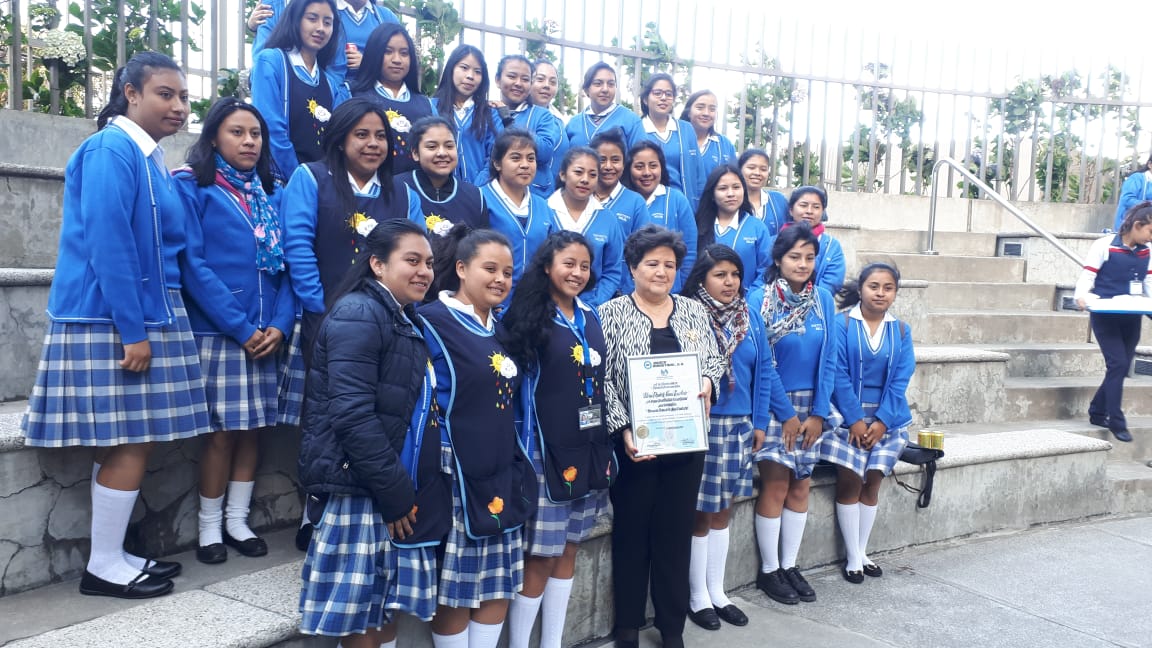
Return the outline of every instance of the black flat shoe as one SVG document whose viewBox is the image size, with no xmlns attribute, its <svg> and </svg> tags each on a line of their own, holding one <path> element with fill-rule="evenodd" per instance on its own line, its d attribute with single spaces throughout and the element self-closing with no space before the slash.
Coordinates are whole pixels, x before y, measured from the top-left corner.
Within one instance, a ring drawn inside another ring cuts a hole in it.
<svg viewBox="0 0 1152 648">
<path fill-rule="evenodd" d="M 863 571 L 849 570 L 845 565 L 841 570 L 842 575 L 846 581 L 855 584 L 859 584 L 863 583 L 865 576 Z"/>
<path fill-rule="evenodd" d="M 779 569 L 768 573 L 761 572 L 757 576 L 756 585 L 768 597 L 780 603 L 791 605 L 797 604 L 800 600 L 795 590 L 784 575 L 783 570 Z"/>
<path fill-rule="evenodd" d="M 797 567 L 793 567 L 783 571 L 787 580 L 796 592 L 800 601 L 809 602 L 814 602 L 816 599 L 816 593 L 802 575 Z"/>
<path fill-rule="evenodd" d="M 689 611 L 688 616 L 695 624 L 704 629 L 709 630 L 719 630 L 721 626 L 721 622 L 715 609 L 711 607 L 695 611 Z"/>
<path fill-rule="evenodd" d="M 182 567 L 181 563 L 172 561 L 163 561 L 147 559 L 145 565 L 142 569 L 143 572 L 154 578 L 165 579 L 170 579 L 180 575 L 182 572 Z"/>
<path fill-rule="evenodd" d="M 196 552 L 196 559 L 200 562 L 206 564 L 218 564 L 227 561 L 227 551 L 223 543 L 213 543 L 211 544 L 197 547 Z"/>
<path fill-rule="evenodd" d="M 306 552 L 308 549 L 314 529 L 314 525 L 312 523 L 308 523 L 301 526 L 296 533 L 294 542 L 295 546 L 299 551 Z"/>
<path fill-rule="evenodd" d="M 882 568 L 877 565 L 873 563 L 867 563 L 863 565 L 863 571 L 864 575 L 875 578 L 882 576 L 883 572 Z"/>
<path fill-rule="evenodd" d="M 79 590 L 81 594 L 92 596 L 104 596 L 125 599 L 142 599 L 160 596 L 172 592 L 174 585 L 171 580 L 154 578 L 143 572 L 127 584 L 121 585 L 104 580 L 84 570 L 79 586 Z"/>
<path fill-rule="evenodd" d="M 749 619 L 738 607 L 732 604 L 722 607 L 715 607 L 716 612 L 718 617 L 726 623 L 736 626 L 744 626 L 748 624 Z"/>
<path fill-rule="evenodd" d="M 223 543 L 233 548 L 243 555 L 249 557 L 258 557 L 266 555 L 268 551 L 266 543 L 263 539 L 257 536 L 241 541 L 234 538 L 225 530 L 222 533 Z"/>
<path fill-rule="evenodd" d="M 1125 442 L 1131 442 L 1133 438 L 1127 428 L 1110 428 L 1111 433 L 1118 441 Z"/>
</svg>

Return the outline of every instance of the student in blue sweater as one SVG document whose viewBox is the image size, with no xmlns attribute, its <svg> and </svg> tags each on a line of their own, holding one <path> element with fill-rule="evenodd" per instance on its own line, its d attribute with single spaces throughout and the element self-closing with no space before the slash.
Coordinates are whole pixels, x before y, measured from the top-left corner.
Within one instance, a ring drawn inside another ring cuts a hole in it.
<svg viewBox="0 0 1152 648">
<path fill-rule="evenodd" d="M 1138 203 L 1152 199 L 1152 154 L 1145 165 L 1145 169 L 1134 172 L 1125 179 L 1121 187 L 1114 218 L 1113 231 L 1118 232 L 1123 224 L 1127 212 Z"/>
<path fill-rule="evenodd" d="M 672 115 L 677 95 L 677 89 L 673 78 L 668 73 L 656 73 L 651 76 L 641 91 L 642 123 L 645 135 L 648 139 L 660 145 L 663 150 L 669 174 L 670 186 L 685 194 L 694 210 L 698 204 L 702 185 L 698 183 L 700 162 L 698 150 L 694 143 L 694 131 L 688 122 L 678 120 Z"/>
<path fill-rule="evenodd" d="M 737 155 L 731 140 L 716 131 L 715 126 L 718 113 L 718 104 L 716 95 L 711 90 L 702 90 L 689 95 L 679 120 L 688 122 L 692 125 L 699 157 L 697 168 L 697 186 L 702 188 L 709 173 L 718 166 L 737 163 Z"/>
<path fill-rule="evenodd" d="M 771 599 L 787 604 L 816 600 L 816 594 L 795 566 L 807 517 L 810 477 L 819 457 L 820 439 L 839 424 L 830 403 L 836 377 L 839 338 L 835 333 L 835 306 L 831 293 L 815 283 L 814 273 L 820 242 L 805 223 L 784 229 L 774 242 L 766 287 L 749 295 L 749 305 L 761 313 L 779 376 L 791 404 L 784 413 L 775 412 L 762 447 L 755 455 L 762 484 L 756 507 L 755 526 L 762 562 L 756 585 Z"/>
<path fill-rule="evenodd" d="M 1074 295 L 1078 305 L 1083 311 L 1091 300 L 1129 295 L 1152 297 L 1152 281 L 1149 277 L 1149 243 L 1152 239 L 1152 202 L 1144 201 L 1129 209 L 1117 234 L 1103 237 L 1094 241 L 1085 259 L 1085 266 L 1077 281 Z M 1132 442 L 1122 407 L 1123 383 L 1133 361 L 1141 330 L 1140 314 L 1093 312 L 1090 316 L 1091 327 L 1105 359 L 1106 373 L 1088 408 L 1090 423 L 1109 429 L 1118 441 Z"/>
<path fill-rule="evenodd" d="M 581 233 L 592 252 L 592 273 L 595 280 L 580 297 L 594 309 L 615 296 L 624 274 L 623 251 L 623 240 L 617 219 L 593 197 L 597 179 L 599 161 L 596 151 L 586 147 L 576 147 L 568 150 L 560 164 L 559 188 L 547 201 L 553 211 L 558 229 Z"/>
<path fill-rule="evenodd" d="M 196 554 L 198 561 L 213 564 L 227 560 L 226 543 L 248 557 L 267 554 L 267 544 L 248 527 L 250 501 L 255 483 L 259 434 L 280 424 L 298 425 L 302 383 L 296 383 L 291 394 L 281 390 L 281 377 L 289 365 L 288 340 L 295 328 L 297 306 L 284 261 L 280 219 L 275 205 L 279 202 L 271 167 L 269 148 L 264 145 L 264 121 L 254 107 L 232 97 L 219 100 L 206 116 L 200 137 L 188 152 L 188 167 L 174 174 L 188 217 L 188 264 L 194 268 L 185 282 L 189 319 L 198 344 L 213 432 L 202 448 L 200 468 L 199 544 Z"/>
<path fill-rule="evenodd" d="M 604 209 L 616 217 L 624 241 L 647 219 L 647 206 L 643 197 L 625 186 L 622 180 L 627 172 L 626 156 L 627 148 L 619 132 L 612 131 L 597 134 L 593 139 L 589 147 L 598 152 L 599 159 L 597 183 L 594 197 L 600 202 Z"/>
<path fill-rule="evenodd" d="M 747 274 L 743 283 L 752 291 L 763 287 L 767 270 L 771 263 L 771 252 L 772 238 L 763 222 L 753 216 L 747 200 L 747 188 L 738 170 L 733 165 L 722 165 L 713 170 L 706 181 L 701 201 L 696 213 L 696 222 L 698 230 L 698 250 L 715 243 L 723 244 L 734 250 L 741 258 Z"/>
<path fill-rule="evenodd" d="M 386 23 L 401 23 L 395 13 L 375 0 L 336 0 L 337 15 L 343 31 L 337 43 L 336 56 L 330 68 L 337 79 L 350 82 L 355 79 L 362 61 L 362 54 L 370 34 L 376 27 Z M 253 57 L 262 50 L 286 5 L 286 0 L 262 0 L 246 21 L 248 29 L 256 34 L 252 46 Z"/>
<path fill-rule="evenodd" d="M 687 248 L 685 259 L 677 275 L 673 290 L 679 291 L 696 258 L 698 234 L 694 215 L 688 200 L 683 193 L 669 186 L 669 175 L 662 148 L 651 140 L 644 140 L 630 149 L 628 155 L 628 170 L 623 183 L 644 198 L 648 215 L 633 225 L 634 230 L 649 224 L 655 224 L 680 233 Z M 625 277 L 621 290 L 628 293 L 632 288 L 629 277 Z"/>
<path fill-rule="evenodd" d="M 584 76 L 582 88 L 590 102 L 588 109 L 572 118 L 566 126 L 565 131 L 570 146 L 587 146 L 597 134 L 614 130 L 619 132 L 629 148 L 645 139 L 644 129 L 639 117 L 635 113 L 617 104 L 617 78 L 615 70 L 606 62 L 597 62 L 588 69 Z"/>
<path fill-rule="evenodd" d="M 846 551 L 846 562 L 841 575 L 852 584 L 862 583 L 865 575 L 879 577 L 883 572 L 866 554 L 868 540 L 876 518 L 879 490 L 884 477 L 891 473 L 908 441 L 907 427 L 913 422 L 905 391 L 916 367 L 910 327 L 892 316 L 888 311 L 896 298 L 900 274 L 894 266 L 875 262 L 862 268 L 856 283 L 845 287 L 841 294 L 841 309 L 848 309 L 837 317 L 836 334 L 840 337 L 836 387 L 832 401 L 843 417 L 843 424 L 821 441 L 821 458 L 837 465 L 836 516 Z"/>
<path fill-rule="evenodd" d="M 729 246 L 712 244 L 703 248 L 681 294 L 699 301 L 708 312 L 711 328 L 727 368 L 716 389 L 717 400 L 710 410 L 709 442 L 696 508 L 689 573 L 690 594 L 689 618 L 705 629 L 718 630 L 721 620 L 736 626 L 746 625 L 749 618 L 725 595 L 724 580 L 728 550 L 730 510 L 737 497 L 749 497 L 752 493 L 752 457 L 762 446 L 773 412 L 782 417 L 791 407 L 774 365 L 763 322 L 758 312 L 744 300 L 744 261 Z"/>
<path fill-rule="evenodd" d="M 459 163 L 456 170 L 457 178 L 474 183 L 481 181 L 481 174 L 492 154 L 494 139 L 504 127 L 498 121 L 496 111 L 488 103 L 489 83 L 489 71 L 482 52 L 476 47 L 469 45 L 461 45 L 454 50 L 445 63 L 436 93 L 432 100 L 433 109 L 441 116 L 454 122 L 457 134 L 459 153 Z"/>
<path fill-rule="evenodd" d="M 494 179 L 481 188 L 489 213 L 491 228 L 503 234 L 511 244 L 514 272 L 513 285 L 509 290 L 509 300 L 516 283 L 537 249 L 550 234 L 558 229 L 552 210 L 545 199 L 532 193 L 530 187 L 536 174 L 535 143 L 530 133 L 516 128 L 505 129 L 497 138 L 493 147 L 489 173 Z"/>
<path fill-rule="evenodd" d="M 843 285 L 846 272 L 845 256 L 839 241 L 827 234 L 822 221 L 827 205 L 827 194 L 822 189 L 811 186 L 803 186 L 794 190 L 789 198 L 788 207 L 790 216 L 792 220 L 784 225 L 784 229 L 798 223 L 807 224 L 818 238 L 820 245 L 816 263 L 814 279 L 817 284 L 833 294 L 837 293 Z"/>
<path fill-rule="evenodd" d="M 496 309 L 511 291 L 513 276 L 513 252 L 504 236 L 492 230 L 470 231 L 459 225 L 449 235 L 458 245 L 449 252 L 456 265 L 438 299 L 418 309 L 435 374 L 436 394 L 442 433 L 442 470 L 452 475 L 453 523 L 444 541 L 437 595 L 438 606 L 431 627 L 436 648 L 496 648 L 510 601 L 523 586 L 523 525 L 535 514 L 537 503 L 537 477 L 516 427 L 515 404 L 524 371 L 496 336 Z"/>
<path fill-rule="evenodd" d="M 555 64 L 542 58 L 533 63 L 534 72 L 530 92 L 530 100 L 533 105 L 546 109 L 560 121 L 562 132 L 569 118 L 561 112 L 553 102 L 559 89 L 559 74 Z"/>
<path fill-rule="evenodd" d="M 537 147 L 537 175 L 531 189 L 536 194 L 547 198 L 553 193 L 555 186 L 555 165 L 562 158 L 567 146 L 567 139 L 564 135 L 562 122 L 546 108 L 533 105 L 529 95 L 532 84 L 533 66 L 523 55 L 513 54 L 503 57 L 499 62 L 496 73 L 496 83 L 501 96 L 500 106 L 498 110 L 504 126 L 515 126 L 533 134 Z"/>
<path fill-rule="evenodd" d="M 538 512 L 525 528 L 525 585 L 513 600 L 509 613 L 509 648 L 528 648 L 535 618 L 543 605 L 539 648 L 560 648 L 579 544 L 589 536 L 600 515 L 607 512 L 608 490 L 618 470 L 613 445 L 603 420 L 605 339 L 595 309 L 578 297 L 593 278 L 593 251 L 580 234 L 563 230 L 548 237 L 525 272 L 507 313 L 501 321 L 500 334 L 510 355 L 525 369 L 525 383 L 520 400 L 521 418 L 529 428 L 526 436 L 539 482 Z"/>
<path fill-rule="evenodd" d="M 394 173 L 398 175 L 414 169 L 417 165 L 411 153 L 410 132 L 417 120 L 433 115 L 435 111 L 429 98 L 420 93 L 420 77 L 419 62 L 413 40 L 401 24 L 385 23 L 373 31 L 364 49 L 362 66 L 365 72 L 357 77 L 350 87 L 352 96 L 370 98 L 380 103 L 385 110 L 393 136 L 390 147 Z"/>
<path fill-rule="evenodd" d="M 766 189 L 770 177 L 768 153 L 760 149 L 747 149 L 740 156 L 736 164 L 740 170 L 748 189 L 749 202 L 753 209 L 753 214 L 765 224 L 770 235 L 775 237 L 790 220 L 787 197 L 782 192 Z"/>
<path fill-rule="evenodd" d="M 397 182 L 405 184 L 419 197 L 421 216 L 418 221 L 433 237 L 434 250 L 438 239 L 444 237 L 457 223 L 465 223 L 473 229 L 487 228 L 489 224 L 488 210 L 482 192 L 473 184 L 457 179 L 454 174 L 458 158 L 456 139 L 450 122 L 438 116 L 428 116 L 413 124 L 410 135 L 412 140 L 412 157 L 418 164 L 416 170 L 397 176 Z"/>
<path fill-rule="evenodd" d="M 421 219 L 420 200 L 406 185 L 394 185 L 388 148 L 391 138 L 390 128 L 383 107 L 369 99 L 355 98 L 337 108 L 325 138 L 325 161 L 302 165 L 293 175 L 284 191 L 281 211 L 285 229 L 284 251 L 294 290 L 303 310 L 302 341 L 306 359 L 320 318 L 330 304 L 328 299 L 353 264 L 363 245 L 363 237 L 355 227 L 368 218 L 380 222 L 392 218 Z"/>
<path fill-rule="evenodd" d="M 265 49 L 255 56 L 250 79 L 253 103 L 264 117 L 268 125 L 268 141 L 280 178 L 289 178 L 300 164 L 320 160 L 323 156 L 322 138 L 333 110 L 346 96 L 341 79 L 332 74 L 329 66 L 334 59 L 341 30 L 333 0 L 310 0 L 291 3 L 285 9 L 282 19 L 269 37 Z"/>
<path fill-rule="evenodd" d="M 90 555 L 78 588 L 82 594 L 134 599 L 164 595 L 173 589 L 171 578 L 182 572 L 180 563 L 154 561 L 126 553 L 122 545 L 154 443 L 192 437 L 210 431 L 198 352 L 181 297 L 183 276 L 178 259 L 186 252 L 186 213 L 166 167 L 159 141 L 181 130 L 189 112 L 185 76 L 172 58 L 153 52 L 140 52 L 115 72 L 109 100 L 97 119 L 98 132 L 85 140 L 71 156 L 65 170 L 63 209 L 57 265 L 48 300 L 49 322 L 36 378 L 21 425 L 27 446 L 48 448 L 81 446 L 99 448 L 92 474 Z"/>
</svg>

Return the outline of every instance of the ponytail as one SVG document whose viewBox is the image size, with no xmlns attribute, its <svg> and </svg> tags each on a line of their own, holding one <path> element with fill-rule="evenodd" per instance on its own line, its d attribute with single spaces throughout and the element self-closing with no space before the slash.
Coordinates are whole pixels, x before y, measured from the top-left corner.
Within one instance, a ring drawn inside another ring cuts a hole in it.
<svg viewBox="0 0 1152 648">
<path fill-rule="evenodd" d="M 136 54 L 123 66 L 117 69 L 115 73 L 107 104 L 100 111 L 97 118 L 97 129 L 102 130 L 116 116 L 126 115 L 128 106 L 124 88 L 130 84 L 139 92 L 155 70 L 164 69 L 183 71 L 171 57 L 157 52 L 143 51 Z"/>
<path fill-rule="evenodd" d="M 880 262 L 875 262 L 864 266 L 859 273 L 857 280 L 846 282 L 837 295 L 840 310 L 848 310 L 861 302 L 860 288 L 874 272 L 887 272 L 892 276 L 898 288 L 900 280 L 900 273 L 894 265 Z"/>
<path fill-rule="evenodd" d="M 432 287 L 426 295 L 425 302 L 435 301 L 440 291 L 446 290 L 452 292 L 459 291 L 460 280 L 455 271 L 456 263 L 461 261 L 467 264 L 475 257 L 480 246 L 490 243 L 497 243 L 511 250 L 512 246 L 507 238 L 498 231 L 490 229 L 473 229 L 465 223 L 458 223 L 444 236 L 432 237 L 435 274 Z"/>
</svg>

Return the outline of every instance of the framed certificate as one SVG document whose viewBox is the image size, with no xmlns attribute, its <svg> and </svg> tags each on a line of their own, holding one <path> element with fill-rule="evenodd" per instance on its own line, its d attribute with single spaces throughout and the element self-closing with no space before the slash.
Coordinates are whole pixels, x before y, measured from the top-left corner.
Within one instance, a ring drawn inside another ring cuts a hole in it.
<svg viewBox="0 0 1152 648">
<path fill-rule="evenodd" d="M 701 390 L 701 377 L 698 357 L 694 352 L 649 355 L 629 357 L 627 363 L 630 391 L 629 400 L 633 438 L 638 455 L 656 455 L 704 451 L 708 449 L 707 431 L 703 400 L 698 397 Z"/>
</svg>

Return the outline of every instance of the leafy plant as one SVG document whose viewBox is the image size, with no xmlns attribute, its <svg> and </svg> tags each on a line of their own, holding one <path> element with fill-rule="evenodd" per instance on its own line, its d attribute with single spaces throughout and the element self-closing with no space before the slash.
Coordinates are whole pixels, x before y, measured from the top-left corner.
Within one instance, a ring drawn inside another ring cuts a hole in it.
<svg viewBox="0 0 1152 648">
<path fill-rule="evenodd" d="M 430 95 L 435 93 L 443 68 L 443 63 L 446 57 L 445 45 L 456 37 L 462 30 L 458 12 L 452 3 L 445 0 L 409 0 L 408 6 L 415 11 L 417 19 L 416 30 L 414 36 L 420 61 L 421 77 L 421 92 Z"/>
<path fill-rule="evenodd" d="M 542 22 L 534 19 L 522 26 L 523 30 L 532 34 L 538 34 L 540 37 L 528 37 L 524 39 L 526 57 L 533 61 L 545 60 L 555 64 L 558 59 L 557 54 L 548 48 L 551 37 L 560 32 L 560 24 L 553 20 L 547 19 Z M 553 106 L 563 114 L 573 114 L 573 110 L 577 104 L 577 98 L 575 90 L 566 77 L 563 63 L 557 66 L 558 87 L 557 92 L 553 100 Z"/>
<path fill-rule="evenodd" d="M 648 56 L 618 56 L 617 68 L 622 74 L 638 82 L 639 87 L 643 86 L 654 73 L 661 72 L 669 73 L 678 81 L 678 90 L 683 100 L 690 93 L 686 83 L 681 82 L 689 78 L 693 63 L 689 60 L 678 57 L 674 46 L 661 36 L 656 22 L 647 22 L 644 27 L 644 34 L 640 37 L 633 37 L 632 49 Z M 612 38 L 612 46 L 622 47 L 618 38 Z"/>
</svg>

